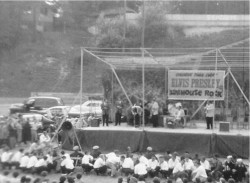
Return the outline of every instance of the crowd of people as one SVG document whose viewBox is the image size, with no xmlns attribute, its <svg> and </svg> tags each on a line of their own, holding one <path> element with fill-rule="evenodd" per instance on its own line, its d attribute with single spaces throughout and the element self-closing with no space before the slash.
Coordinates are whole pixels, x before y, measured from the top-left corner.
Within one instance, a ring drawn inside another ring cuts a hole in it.
<svg viewBox="0 0 250 183">
<path fill-rule="evenodd" d="M 201 157 L 197 154 L 193 157 L 187 152 L 181 155 L 176 152 L 167 152 L 161 155 L 155 154 L 152 148 L 148 147 L 145 153 L 132 153 L 130 147 L 128 147 L 126 152 L 122 153 L 118 150 L 105 154 L 101 152 L 99 146 L 94 146 L 92 150 L 83 152 L 79 146 L 75 146 L 72 153 L 65 152 L 59 148 L 55 149 L 51 148 L 38 149 L 33 147 L 26 149 L 20 149 L 17 151 L 11 151 L 8 146 L 1 148 L 0 156 L 3 175 L 0 175 L 4 178 L 2 180 L 0 176 L 0 182 L 6 183 L 11 182 L 23 172 L 26 176 L 15 180 L 15 182 L 22 182 L 25 178 L 25 183 L 30 182 L 28 175 L 41 175 L 40 179 L 47 180 L 46 177 L 49 173 L 60 173 L 61 176 L 59 182 L 65 182 L 67 178 L 68 183 L 75 182 L 82 182 L 81 178 L 86 174 L 104 175 L 114 177 L 119 177 L 117 182 L 127 182 L 131 183 L 136 182 L 141 183 L 152 178 L 153 183 L 162 181 L 169 182 L 179 182 L 177 183 L 192 182 L 198 183 L 201 182 L 217 182 L 222 183 L 231 182 L 249 182 L 249 168 L 244 164 L 242 159 L 229 155 L 225 161 L 221 161 L 216 155 L 209 159 L 205 157 Z M 75 175 L 75 170 L 80 167 L 82 173 Z M 14 176 L 7 176 L 12 172 Z"/>
</svg>

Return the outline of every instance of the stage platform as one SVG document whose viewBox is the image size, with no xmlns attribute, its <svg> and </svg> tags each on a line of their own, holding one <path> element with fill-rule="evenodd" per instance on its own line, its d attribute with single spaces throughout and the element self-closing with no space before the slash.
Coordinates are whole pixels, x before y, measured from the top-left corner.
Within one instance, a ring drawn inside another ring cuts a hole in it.
<svg viewBox="0 0 250 183">
<path fill-rule="evenodd" d="M 141 127 L 137 128 L 123 124 L 120 126 L 115 126 L 112 124 L 108 127 L 104 126 L 96 127 L 88 127 L 81 129 L 76 129 L 77 136 L 83 149 L 90 149 L 95 145 L 99 145 L 102 151 L 110 151 L 118 149 L 124 152 L 129 145 L 133 152 L 145 151 L 146 147 L 150 146 L 157 152 L 176 151 L 181 153 L 187 151 L 194 154 L 196 153 L 208 156 L 210 156 L 216 153 L 224 157 L 230 154 L 247 159 L 249 158 L 249 130 L 239 130 L 233 129 L 228 132 L 221 132 L 216 128 L 212 130 L 207 130 L 204 125 L 193 128 L 182 128 L 172 129 L 161 127 L 156 128 L 148 127 L 143 128 Z M 62 140 L 63 144 L 63 148 L 71 150 L 74 142 L 68 138 L 65 132 Z"/>
</svg>

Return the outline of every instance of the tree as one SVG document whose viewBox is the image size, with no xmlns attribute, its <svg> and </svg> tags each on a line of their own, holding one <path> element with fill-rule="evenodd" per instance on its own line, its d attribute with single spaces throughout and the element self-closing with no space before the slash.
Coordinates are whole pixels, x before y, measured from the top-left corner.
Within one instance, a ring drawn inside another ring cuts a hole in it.
<svg viewBox="0 0 250 183">
<path fill-rule="evenodd" d="M 20 10 L 19 8 L 20 2 L 14 2 L 2 1 L 4 2 L 0 2 L 0 48 L 0 52 L 4 50 L 13 48 L 17 43 L 20 35 L 21 30 L 20 29 Z"/>
</svg>

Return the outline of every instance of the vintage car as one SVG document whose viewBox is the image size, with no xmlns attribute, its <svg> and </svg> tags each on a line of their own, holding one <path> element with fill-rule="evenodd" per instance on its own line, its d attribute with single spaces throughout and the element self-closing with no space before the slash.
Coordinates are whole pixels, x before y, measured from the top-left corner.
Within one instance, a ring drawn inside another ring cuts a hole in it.
<svg viewBox="0 0 250 183">
<path fill-rule="evenodd" d="M 94 114 L 95 117 L 100 118 L 101 118 L 102 114 L 102 110 L 101 107 L 102 101 L 100 100 L 89 100 L 85 102 L 81 105 L 77 105 L 72 107 L 71 108 L 69 112 L 69 116 L 75 117 L 79 117 L 81 113 L 82 116 L 83 115 Z"/>
<path fill-rule="evenodd" d="M 10 114 L 17 113 L 35 113 L 46 114 L 46 109 L 56 106 L 64 106 L 64 103 L 62 99 L 57 97 L 44 97 L 41 96 L 37 97 L 30 97 L 27 99 L 22 103 L 12 104 L 9 109 L 10 110 Z"/>
</svg>

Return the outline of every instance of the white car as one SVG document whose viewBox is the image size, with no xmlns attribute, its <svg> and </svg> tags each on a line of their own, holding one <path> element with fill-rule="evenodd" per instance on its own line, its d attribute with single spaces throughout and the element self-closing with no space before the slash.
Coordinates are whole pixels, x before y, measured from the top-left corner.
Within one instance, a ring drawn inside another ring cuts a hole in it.
<svg viewBox="0 0 250 183">
<path fill-rule="evenodd" d="M 78 115 L 83 114 L 81 115 L 89 114 L 93 114 L 97 117 L 101 117 L 102 115 L 102 111 L 101 107 L 102 101 L 100 100 L 90 100 L 85 102 L 81 105 L 79 105 L 73 106 L 70 110 L 69 115 Z"/>
<path fill-rule="evenodd" d="M 46 112 L 47 116 L 51 119 L 55 116 L 64 116 L 62 117 L 68 116 L 68 114 L 70 110 L 71 107 L 69 106 L 54 106 L 56 107 L 52 107 L 46 110 Z"/>
</svg>

